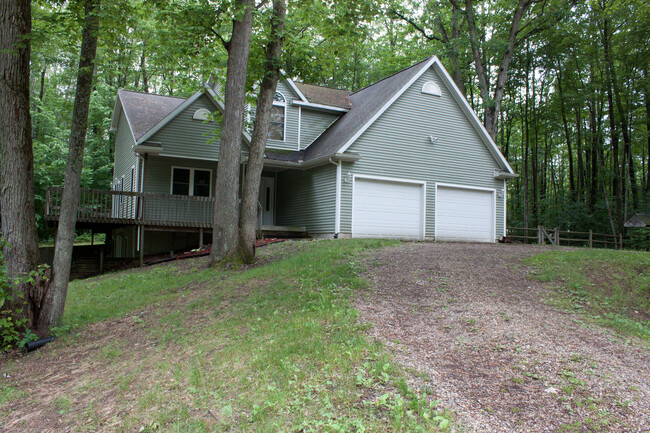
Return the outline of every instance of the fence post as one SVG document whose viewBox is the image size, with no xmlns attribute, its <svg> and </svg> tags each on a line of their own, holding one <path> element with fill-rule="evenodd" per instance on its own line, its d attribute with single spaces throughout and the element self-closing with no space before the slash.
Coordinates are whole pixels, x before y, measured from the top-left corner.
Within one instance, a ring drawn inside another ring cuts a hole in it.
<svg viewBox="0 0 650 433">
<path fill-rule="evenodd" d="M 593 248 L 593 229 L 590 229 L 589 232 L 589 248 Z"/>
<path fill-rule="evenodd" d="M 544 245 L 543 228 L 543 226 L 539 225 L 538 226 L 538 244 L 543 245 Z"/>
<path fill-rule="evenodd" d="M 555 227 L 554 230 L 554 244 L 557 246 L 561 245 L 560 244 L 560 238 L 559 227 Z"/>
<path fill-rule="evenodd" d="M 623 250 L 623 237 L 622 233 L 619 233 L 619 249 Z"/>
</svg>

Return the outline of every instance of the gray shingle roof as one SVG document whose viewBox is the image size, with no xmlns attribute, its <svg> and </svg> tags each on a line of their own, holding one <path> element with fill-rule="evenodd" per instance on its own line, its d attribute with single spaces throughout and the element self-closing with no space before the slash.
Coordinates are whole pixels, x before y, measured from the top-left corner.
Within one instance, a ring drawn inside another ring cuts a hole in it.
<svg viewBox="0 0 650 433">
<path fill-rule="evenodd" d="M 430 57 L 410 67 L 385 78 L 350 95 L 351 109 L 337 120 L 305 150 L 305 161 L 333 155 L 351 139 L 409 80 L 415 76 L 430 59 Z"/>
<path fill-rule="evenodd" d="M 117 94 L 120 99 L 136 141 L 140 139 L 145 133 L 155 126 L 169 114 L 186 100 L 186 98 L 182 98 L 142 93 L 120 89 Z"/>
<path fill-rule="evenodd" d="M 347 90 L 337 89 L 320 86 L 297 82 L 294 83 L 307 99 L 308 101 L 312 103 L 325 105 L 342 108 L 350 108 L 350 96 L 352 92 Z"/>
<path fill-rule="evenodd" d="M 636 213 L 623 225 L 626 227 L 650 227 L 650 214 L 644 213 Z"/>
</svg>

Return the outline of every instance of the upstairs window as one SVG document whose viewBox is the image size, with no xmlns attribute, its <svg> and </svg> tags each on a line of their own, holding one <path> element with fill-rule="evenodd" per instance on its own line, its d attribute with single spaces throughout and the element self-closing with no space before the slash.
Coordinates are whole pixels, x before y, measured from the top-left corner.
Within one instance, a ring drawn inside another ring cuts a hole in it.
<svg viewBox="0 0 650 433">
<path fill-rule="evenodd" d="M 204 170 L 189 168 L 172 167 L 172 178 L 171 193 L 175 195 L 184 195 L 206 197 L 210 197 L 211 189 L 211 170 Z"/>
<path fill-rule="evenodd" d="M 271 110 L 271 115 L 268 134 L 268 139 L 275 140 L 284 141 L 285 135 L 286 105 L 286 100 L 282 94 L 277 91 L 274 96 L 274 101 Z"/>
</svg>

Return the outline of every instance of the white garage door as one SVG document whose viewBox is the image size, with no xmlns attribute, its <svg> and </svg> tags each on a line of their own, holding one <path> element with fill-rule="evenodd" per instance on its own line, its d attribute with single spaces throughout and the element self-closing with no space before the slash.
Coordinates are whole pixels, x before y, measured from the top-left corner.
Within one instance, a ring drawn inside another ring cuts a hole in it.
<svg viewBox="0 0 650 433">
<path fill-rule="evenodd" d="M 494 214 L 493 191 L 488 191 L 449 187 L 438 186 L 436 190 L 436 206 L 435 211 L 436 217 L 435 226 L 436 240 L 482 242 L 494 242 Z"/>
<path fill-rule="evenodd" d="M 402 238 L 409 239 L 423 239 L 423 184 L 360 178 L 355 178 L 354 183 L 353 211 L 352 220 L 352 233 L 354 237 Z"/>
</svg>

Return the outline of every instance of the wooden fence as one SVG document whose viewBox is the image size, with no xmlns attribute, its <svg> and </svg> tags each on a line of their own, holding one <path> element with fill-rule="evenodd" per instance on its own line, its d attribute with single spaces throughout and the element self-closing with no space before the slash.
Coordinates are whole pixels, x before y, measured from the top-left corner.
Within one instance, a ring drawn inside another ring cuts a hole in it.
<svg viewBox="0 0 650 433">
<path fill-rule="evenodd" d="M 592 248 L 596 247 L 621 249 L 623 246 L 623 238 L 621 234 L 616 235 L 600 233 L 596 233 L 591 230 L 587 232 L 569 231 L 563 231 L 556 227 L 551 229 L 543 226 L 539 226 L 534 228 L 516 227 L 507 227 L 507 238 L 528 243 L 536 243 L 542 245 L 547 243 L 553 245 L 582 246 Z"/>
<path fill-rule="evenodd" d="M 165 194 L 161 193 L 144 193 L 89 189 L 81 189 L 79 205 L 77 211 L 77 221 L 82 222 L 113 223 L 201 228 L 208 228 L 212 226 L 215 198 Z M 58 220 L 61 212 L 62 187 L 51 187 L 46 190 L 46 218 L 52 220 Z"/>
</svg>

